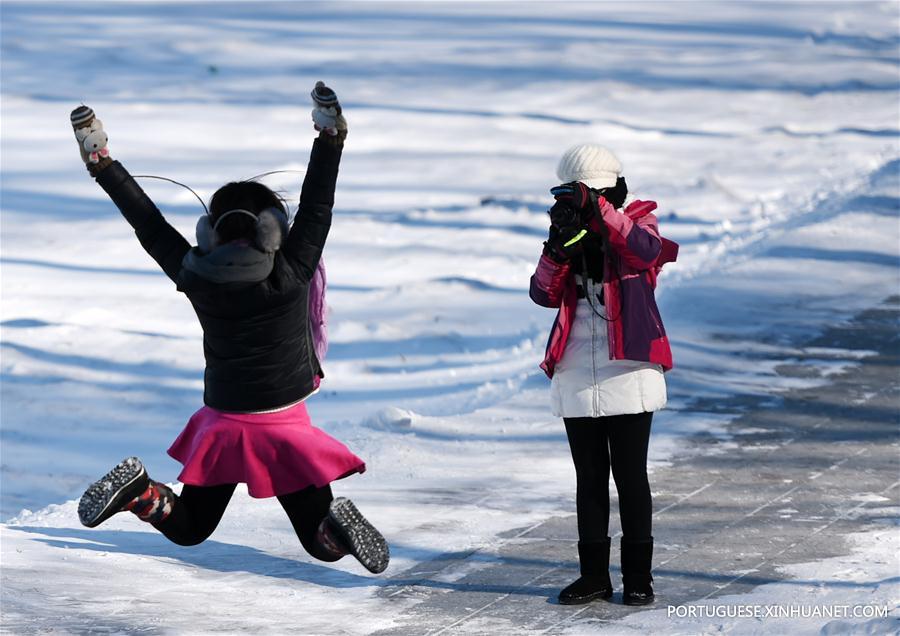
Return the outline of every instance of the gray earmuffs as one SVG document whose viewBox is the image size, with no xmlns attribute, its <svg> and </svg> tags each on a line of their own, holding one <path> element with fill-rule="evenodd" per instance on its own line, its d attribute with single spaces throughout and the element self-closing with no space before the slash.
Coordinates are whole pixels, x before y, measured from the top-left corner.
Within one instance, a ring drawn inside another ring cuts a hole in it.
<svg viewBox="0 0 900 636">
<path fill-rule="evenodd" d="M 196 235 L 198 247 L 204 252 L 208 253 L 221 245 L 222 243 L 217 231 L 219 225 L 227 216 L 235 214 L 242 214 L 252 217 L 256 224 L 256 230 L 253 238 L 257 247 L 266 253 L 273 253 L 281 247 L 286 239 L 289 231 L 287 215 L 277 208 L 272 207 L 264 210 L 257 215 L 247 210 L 241 209 L 230 210 L 221 215 L 215 224 L 211 224 L 209 215 L 205 214 L 199 218 L 196 228 Z"/>
</svg>

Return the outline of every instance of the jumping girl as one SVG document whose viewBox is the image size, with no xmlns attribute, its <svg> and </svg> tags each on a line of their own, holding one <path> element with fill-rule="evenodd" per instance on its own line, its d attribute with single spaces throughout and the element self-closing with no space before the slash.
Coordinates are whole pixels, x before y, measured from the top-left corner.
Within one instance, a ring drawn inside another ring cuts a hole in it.
<svg viewBox="0 0 900 636">
<path fill-rule="evenodd" d="M 666 388 L 663 372 L 672 367 L 671 352 L 654 297 L 655 279 L 663 263 L 676 259 L 677 245 L 659 236 L 654 202 L 636 200 L 625 206 L 627 188 L 618 159 L 607 149 L 594 145 L 578 145 L 565 152 L 556 174 L 565 183 L 551 190 L 557 201 L 550 210 L 551 230 L 529 290 L 532 300 L 541 306 L 559 308 L 542 367 L 550 378 L 553 413 L 563 418 L 576 471 L 577 486 L 576 499 L 581 577 L 558 594 L 561 604 L 578 604 L 613 596 L 609 570 L 609 474 L 611 468 L 618 493 L 622 529 L 621 554 L 624 604 L 641 605 L 653 602 L 652 576 L 651 496 L 647 474 L 647 455 L 652 414 L 666 404 Z"/>
<path fill-rule="evenodd" d="M 178 478 L 184 485 L 178 496 L 167 485 L 151 480 L 138 457 L 127 458 L 84 492 L 78 510 L 82 524 L 93 528 L 117 512 L 130 511 L 179 545 L 197 545 L 209 537 L 218 524 L 238 483 L 246 483 L 252 498 L 278 497 L 307 553 L 318 559 L 332 562 L 350 553 L 372 573 L 385 571 L 390 552 L 384 539 L 347 498 L 333 499 L 330 482 L 365 470 L 365 464 L 341 443 L 312 425 L 304 401 L 317 390 L 322 375 L 318 318 L 311 323 L 311 313 L 321 315 L 321 292 L 325 291 L 319 262 L 330 226 L 336 181 L 347 125 L 334 92 L 319 81 L 313 91 L 313 122 L 320 134 L 314 142 L 294 222 L 290 224 L 284 202 L 266 186 L 254 181 L 228 183 L 215 193 L 197 227 L 198 246 L 192 247 L 165 219 L 123 166 L 108 156 L 106 135 L 91 109 L 82 105 L 70 117 L 89 171 L 133 227 L 142 246 L 193 305 L 202 327 L 205 359 L 204 407 L 195 413 L 167 452 L 185 466 Z"/>
</svg>

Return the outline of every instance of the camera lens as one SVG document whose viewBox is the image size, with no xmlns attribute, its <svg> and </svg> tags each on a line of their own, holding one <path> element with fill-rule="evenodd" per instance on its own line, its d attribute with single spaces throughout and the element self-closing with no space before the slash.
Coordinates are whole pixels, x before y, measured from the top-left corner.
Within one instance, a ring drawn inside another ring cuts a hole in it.
<svg viewBox="0 0 900 636">
<path fill-rule="evenodd" d="M 580 221 L 578 212 L 565 202 L 561 201 L 557 201 L 549 211 L 550 214 L 551 224 L 559 228 L 564 227 L 580 226 Z"/>
</svg>

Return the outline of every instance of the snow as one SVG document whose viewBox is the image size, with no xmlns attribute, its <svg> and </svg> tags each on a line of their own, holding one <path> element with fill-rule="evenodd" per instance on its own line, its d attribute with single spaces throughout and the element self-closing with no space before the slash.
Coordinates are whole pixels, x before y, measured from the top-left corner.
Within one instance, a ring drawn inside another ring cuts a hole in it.
<svg viewBox="0 0 900 636">
<path fill-rule="evenodd" d="M 678 366 L 669 376 L 670 408 L 655 417 L 650 460 L 659 467 L 684 449 L 684 436 L 702 430 L 722 440 L 711 452 L 726 452 L 732 415 L 691 412 L 693 398 L 765 393 L 826 382 L 828 375 L 860 361 L 857 350 L 797 350 L 797 341 L 900 290 L 897 4 L 893 2 L 799 3 L 161 3 L 75 3 L 2 3 L 2 228 L 2 376 L 2 492 L 0 496 L 5 627 L 17 633 L 53 628 L 62 611 L 72 631 L 275 632 L 301 625 L 303 633 L 371 633 L 394 622 L 376 591 L 387 582 L 352 563 L 321 564 L 304 555 L 277 502 L 252 500 L 240 488 L 214 537 L 198 548 L 175 547 L 132 517 L 121 514 L 94 531 L 77 525 L 77 499 L 87 485 L 129 454 L 139 455 L 154 478 L 173 483 L 180 467 L 163 452 L 202 400 L 200 329 L 190 307 L 137 244 L 129 227 L 80 165 L 67 113 L 82 101 L 95 109 L 109 133 L 111 154 L 136 174 L 162 175 L 188 184 L 206 199 L 222 183 L 274 170 L 303 171 L 312 137 L 307 92 L 319 78 L 339 91 L 350 127 L 327 250 L 331 344 L 322 391 L 308 403 L 314 422 L 366 460 L 367 473 L 336 484 L 387 535 L 394 553 L 389 575 L 441 553 L 485 545 L 501 532 L 573 511 L 572 468 L 561 423 L 549 414 L 548 382 L 537 367 L 554 313 L 529 303 L 526 290 L 546 232 L 548 197 L 560 153 L 571 144 L 594 139 L 616 150 L 635 194 L 658 201 L 662 232 L 681 244 L 680 257 L 661 275 L 658 296 Z M 876 529 L 864 551 L 786 572 L 799 583 L 762 587 L 753 602 L 808 601 L 821 591 L 808 581 L 837 576 L 844 566 L 863 584 L 891 575 L 864 563 L 896 568 L 896 534 Z M 141 181 L 175 227 L 190 237 L 201 207 L 191 193 L 165 182 Z M 875 589 L 836 587 L 815 602 L 897 601 L 896 583 Z M 286 173 L 262 179 L 295 200 L 303 174 Z M 784 624 L 786 630 L 840 632 L 844 623 L 809 620 Z M 642 612 L 625 627 L 672 629 L 674 624 Z M 780 376 L 775 369 L 802 359 L 807 371 Z M 685 633 L 710 625 L 684 622 Z"/>
</svg>

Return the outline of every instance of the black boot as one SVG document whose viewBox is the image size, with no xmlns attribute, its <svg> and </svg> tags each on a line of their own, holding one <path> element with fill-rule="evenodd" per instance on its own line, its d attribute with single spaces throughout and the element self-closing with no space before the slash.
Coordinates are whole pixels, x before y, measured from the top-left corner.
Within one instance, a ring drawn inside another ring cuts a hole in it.
<svg viewBox="0 0 900 636">
<path fill-rule="evenodd" d="M 78 512 L 81 523 L 88 527 L 95 527 L 113 515 L 126 510 L 126 506 L 145 491 L 148 487 L 150 480 L 144 467 L 137 457 L 130 457 L 121 462 L 102 478 L 91 485 L 82 496 L 79 502 Z"/>
<path fill-rule="evenodd" d="M 373 573 L 381 573 L 388 567 L 390 557 L 389 546 L 379 531 L 363 516 L 349 499 L 339 496 L 330 503 L 328 515 L 319 528 L 318 541 L 336 557 L 350 553 L 367 569 Z"/>
<path fill-rule="evenodd" d="M 646 605 L 653 602 L 655 598 L 652 586 L 651 566 L 653 547 L 653 537 L 648 539 L 638 540 L 628 540 L 624 538 L 621 541 L 621 556 L 623 587 L 623 601 L 625 605 Z"/>
<path fill-rule="evenodd" d="M 612 595 L 612 588 L 609 571 L 610 538 L 603 541 L 578 544 L 581 577 L 561 591 L 558 598 L 560 604 L 570 605 L 587 603 L 597 598 L 609 599 Z"/>
</svg>

